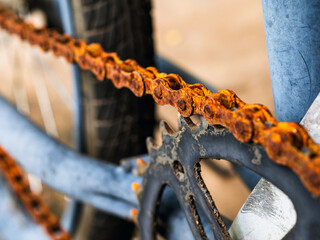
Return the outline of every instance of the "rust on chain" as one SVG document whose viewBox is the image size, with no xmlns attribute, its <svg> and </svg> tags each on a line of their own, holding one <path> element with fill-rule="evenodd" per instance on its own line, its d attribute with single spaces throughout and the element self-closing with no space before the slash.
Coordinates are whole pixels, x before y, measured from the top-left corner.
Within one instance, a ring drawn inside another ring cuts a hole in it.
<svg viewBox="0 0 320 240">
<path fill-rule="evenodd" d="M 21 201 L 35 222 L 39 223 L 45 230 L 52 240 L 70 240 L 71 238 L 69 234 L 62 228 L 60 223 L 58 219 L 51 213 L 49 209 L 39 196 L 35 194 L 31 191 L 29 183 L 26 175 L 14 159 L 7 154 L 4 149 L 0 145 L 0 169 L 7 181 L 10 186 L 14 191 Z"/>
<path fill-rule="evenodd" d="M 232 90 L 222 90 L 214 94 L 201 84 L 190 85 L 186 83 L 176 74 L 159 73 L 155 67 L 142 68 L 135 60 L 120 60 L 116 53 L 106 53 L 100 45 L 95 43 L 88 45 L 83 40 L 77 40 L 68 35 L 63 35 L 53 30 L 43 28 L 38 30 L 32 25 L 24 21 L 12 12 L 2 7 L 0 7 L 0 27 L 18 36 L 33 45 L 37 45 L 45 51 L 52 51 L 56 56 L 63 57 L 70 63 L 74 62 L 84 69 L 90 70 L 99 80 L 110 79 L 117 88 L 127 87 L 137 96 L 140 97 L 146 94 L 152 95 L 156 103 L 163 105 L 168 104 L 176 108 L 182 116 L 187 117 L 193 114 L 201 114 L 210 125 L 221 125 L 229 129 L 240 142 L 254 142 L 264 146 L 269 157 L 276 163 L 289 167 L 297 174 L 307 189 L 315 195 L 320 196 L 320 146 L 313 141 L 303 127 L 297 123 L 276 121 L 265 106 L 257 104 L 247 104 L 240 100 Z"/>
</svg>

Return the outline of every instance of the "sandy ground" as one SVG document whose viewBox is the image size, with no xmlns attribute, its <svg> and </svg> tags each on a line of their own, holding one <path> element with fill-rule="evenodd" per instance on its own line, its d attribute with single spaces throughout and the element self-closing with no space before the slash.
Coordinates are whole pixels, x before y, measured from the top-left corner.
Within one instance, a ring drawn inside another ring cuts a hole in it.
<svg viewBox="0 0 320 240">
<path fill-rule="evenodd" d="M 260 1 L 250 0 L 239 1 L 235 0 L 218 0 L 214 1 L 206 0 L 193 1 L 189 0 L 153 0 L 154 34 L 157 53 L 167 58 L 209 84 L 219 89 L 230 89 L 235 91 L 241 99 L 249 103 L 261 103 L 273 110 L 273 104 L 264 31 L 261 5 Z M 32 120 L 41 126 L 44 125 L 33 84 L 30 78 L 40 70 L 28 65 L 31 60 L 24 58 L 18 64 L 13 57 L 6 58 L 7 46 L 0 44 L 0 72 L 2 79 L 0 90 L 11 102 L 16 103 L 17 97 L 11 87 L 13 80 L 19 78 L 18 85 L 27 89 L 28 107 Z M 218 207 L 223 214 L 232 219 L 236 214 L 250 192 L 233 172 L 226 179 L 208 167 L 204 167 L 202 174 Z M 49 87 L 49 95 L 52 102 L 54 117 L 57 125 L 59 138 L 66 144 L 71 144 L 71 128 L 70 113 L 67 107 L 63 107 L 64 103 L 54 90 L 49 80 L 44 77 L 44 84 Z M 56 60 L 50 55 L 43 56 L 62 81 L 66 89 L 70 92 L 70 84 L 68 80 L 70 69 L 63 60 Z M 165 119 L 176 128 L 176 111 L 169 107 L 159 107 L 157 112 L 160 119 Z M 18 45 L 28 53 L 35 51 L 37 55 L 44 55 L 37 50 L 30 50 L 27 46 L 16 43 L 14 39 L 0 38 L 0 40 L 15 43 L 9 49 L 16 49 Z M 8 67 L 14 63 L 19 70 L 14 73 L 8 73 Z M 232 172 L 228 163 L 222 163 L 223 167 Z M 40 74 L 45 75 L 48 71 L 41 69 Z"/>
</svg>

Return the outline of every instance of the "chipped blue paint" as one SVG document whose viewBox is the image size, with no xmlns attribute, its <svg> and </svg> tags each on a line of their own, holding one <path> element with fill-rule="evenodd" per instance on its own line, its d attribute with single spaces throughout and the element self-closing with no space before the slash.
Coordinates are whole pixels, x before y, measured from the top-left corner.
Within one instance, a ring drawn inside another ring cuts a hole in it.
<svg viewBox="0 0 320 240">
<path fill-rule="evenodd" d="M 127 171 L 122 167 L 117 167 L 113 165 L 100 162 L 71 150 L 49 137 L 15 110 L 15 109 L 0 98 L 0 143 L 18 162 L 25 170 L 41 178 L 45 183 L 61 192 L 95 206 L 99 208 L 124 217 L 130 217 L 129 212 L 131 208 L 137 206 L 137 200 L 131 189 L 131 182 L 141 182 L 141 178 Z M 114 208 L 110 201 L 117 202 L 121 209 Z"/>
<path fill-rule="evenodd" d="M 75 199 L 92 205 L 95 207 L 123 218 L 130 218 L 130 209 L 138 206 L 137 199 L 131 188 L 131 184 L 134 182 L 142 183 L 142 178 L 136 175 L 137 171 L 136 158 L 125 161 L 119 166 L 101 162 L 89 157 L 80 154 L 70 149 L 48 136 L 26 118 L 16 111 L 14 107 L 7 103 L 4 99 L 0 97 L 0 143 L 17 161 L 25 170 L 41 178 L 42 181 L 53 188 Z M 164 196 L 163 203 L 166 206 L 173 206 L 164 208 L 164 216 L 168 216 L 167 221 L 172 228 L 167 237 L 169 239 L 179 239 L 182 235 L 184 239 L 192 239 L 192 235 L 186 222 L 183 213 L 177 204 L 171 201 L 172 196 L 169 194 Z M 20 221 L 21 215 L 19 211 L 6 213 L 5 209 L 11 204 L 15 204 L 14 198 L 9 196 L 4 184 L 0 181 L 0 223 L 9 219 L 14 222 L 9 227 L 0 229 L 0 236 L 11 236 L 17 227 L 21 234 L 30 234 L 32 240 L 32 231 L 36 228 L 31 222 L 24 228 L 20 228 L 15 222 Z M 174 213 L 169 209 L 177 209 Z M 35 230 L 33 234 L 37 234 L 39 230 Z M 5 203 L 2 199 L 8 199 Z M 142 157 L 147 161 L 147 157 Z"/>
<path fill-rule="evenodd" d="M 283 0 L 262 0 L 265 29 L 268 51 L 270 70 L 273 92 L 276 114 L 277 119 L 281 121 L 292 121 L 299 122 L 307 111 L 320 90 L 320 7 L 320 0 L 303 0 L 299 1 Z"/>
</svg>

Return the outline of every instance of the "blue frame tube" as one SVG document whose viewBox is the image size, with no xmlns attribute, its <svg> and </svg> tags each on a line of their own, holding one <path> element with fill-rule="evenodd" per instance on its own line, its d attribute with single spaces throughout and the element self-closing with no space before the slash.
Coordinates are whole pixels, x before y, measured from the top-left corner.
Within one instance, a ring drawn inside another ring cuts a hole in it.
<svg viewBox="0 0 320 240">
<path fill-rule="evenodd" d="M 44 182 L 55 189 L 72 197 L 83 201 L 93 205 L 98 208 L 111 212 L 125 218 L 130 218 L 130 209 L 137 206 L 137 199 L 131 189 L 132 182 L 136 182 L 141 183 L 142 179 L 121 166 L 118 167 L 113 165 L 100 162 L 71 150 L 66 147 L 44 133 L 39 128 L 29 121 L 1 98 L 0 99 L 0 124 L 1 128 L 0 135 L 0 145 L 4 147 L 17 161 L 25 170 L 39 177 Z M 122 208 L 114 208 L 113 206 L 118 201 Z"/>
<path fill-rule="evenodd" d="M 270 70 L 276 115 L 277 119 L 281 121 L 289 121 L 300 122 L 320 90 L 320 7 L 320 0 L 303 0 L 299 1 L 285 0 L 262 0 L 265 30 L 268 52 Z"/>
<path fill-rule="evenodd" d="M 52 138 L 48 136 L 17 111 L 0 96 L 0 145 L 6 149 L 25 170 L 37 176 L 48 185 L 57 190 L 75 199 L 91 204 L 95 207 L 123 218 L 131 218 L 130 213 L 130 209 L 138 207 L 138 201 L 131 189 L 131 183 L 136 182 L 142 184 L 142 177 L 135 175 L 134 172 L 137 172 L 135 159 L 118 166 L 113 165 L 109 163 L 104 163 L 78 153 L 62 145 Z M 184 214 L 178 206 L 164 207 L 168 212 L 163 213 L 168 217 L 167 222 L 172 229 L 166 239 L 179 239 L 182 235 L 184 240 L 193 239 L 188 226 L 184 218 Z M 8 201 L 3 201 L 8 194 L 4 192 L 3 184 L 0 179 L 0 218 L 0 223 L 8 219 L 3 212 L 4 206 L 8 206 Z M 0 234 L 4 233 L 6 236 L 11 229 L 15 229 L 17 226 L 13 224 L 11 228 L 0 228 Z M 174 205 L 171 200 L 171 194 L 164 197 L 163 204 L 168 205 Z M 14 221 L 21 216 L 16 216 L 10 212 L 10 218 Z M 24 231 L 29 232 L 33 229 L 29 228 L 19 229 L 23 234 Z M 174 213 L 169 209 L 177 209 Z"/>
</svg>

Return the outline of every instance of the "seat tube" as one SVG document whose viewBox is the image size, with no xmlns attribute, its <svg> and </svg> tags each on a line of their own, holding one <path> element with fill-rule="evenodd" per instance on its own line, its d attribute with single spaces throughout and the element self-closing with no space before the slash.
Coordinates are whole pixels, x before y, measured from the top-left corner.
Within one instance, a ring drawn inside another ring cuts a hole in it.
<svg viewBox="0 0 320 240">
<path fill-rule="evenodd" d="M 298 1 L 290 0 L 262 0 L 265 30 L 273 94 L 277 120 L 300 122 L 320 90 L 320 0 L 302 0 Z"/>
</svg>

